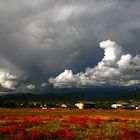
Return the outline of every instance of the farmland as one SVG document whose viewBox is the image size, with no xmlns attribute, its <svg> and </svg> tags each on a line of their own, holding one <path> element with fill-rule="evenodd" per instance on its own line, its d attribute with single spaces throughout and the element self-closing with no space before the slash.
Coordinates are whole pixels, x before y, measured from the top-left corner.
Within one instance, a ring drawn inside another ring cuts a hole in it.
<svg viewBox="0 0 140 140">
<path fill-rule="evenodd" d="M 60 140 L 58 139 L 71 140 L 79 139 L 90 140 L 135 140 L 140 139 L 140 110 L 124 110 L 120 109 L 118 110 L 86 109 L 81 110 L 75 109 L 71 110 L 67 109 L 48 109 L 44 110 L 40 109 L 22 108 L 5 109 L 1 108 L 0 111 L 0 139 L 17 140 L 49 140 L 53 139 Z"/>
</svg>

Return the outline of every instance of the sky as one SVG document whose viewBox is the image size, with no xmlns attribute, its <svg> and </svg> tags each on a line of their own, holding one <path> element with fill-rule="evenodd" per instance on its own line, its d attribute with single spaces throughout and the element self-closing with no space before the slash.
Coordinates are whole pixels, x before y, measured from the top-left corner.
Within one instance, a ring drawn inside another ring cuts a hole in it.
<svg viewBox="0 0 140 140">
<path fill-rule="evenodd" d="M 140 85 L 140 26 L 140 0 L 60 0 L 0 0 L 0 88 L 2 91 L 15 90 L 31 91 L 40 88 L 47 88 L 52 85 L 55 88 L 89 87 L 118 86 L 131 86 Z"/>
</svg>

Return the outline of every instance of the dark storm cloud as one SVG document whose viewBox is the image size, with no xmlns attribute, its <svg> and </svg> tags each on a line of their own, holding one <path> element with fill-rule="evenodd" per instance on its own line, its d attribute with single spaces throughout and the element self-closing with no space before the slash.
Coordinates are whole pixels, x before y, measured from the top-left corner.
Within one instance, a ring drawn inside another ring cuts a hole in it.
<svg viewBox="0 0 140 140">
<path fill-rule="evenodd" d="M 135 55 L 140 54 L 139 41 L 138 37 L 140 33 L 140 1 L 136 0 L 132 1 L 128 0 L 70 0 L 64 0 L 25 0 L 0 0 L 0 68 L 7 69 L 12 73 L 20 78 L 23 78 L 26 85 L 44 83 L 51 77 L 55 77 L 65 69 L 72 69 L 76 73 L 83 71 L 87 67 L 93 67 L 103 58 L 103 50 L 98 47 L 98 43 L 104 40 L 109 39 L 113 40 L 122 46 L 124 51 L 127 51 Z"/>
</svg>

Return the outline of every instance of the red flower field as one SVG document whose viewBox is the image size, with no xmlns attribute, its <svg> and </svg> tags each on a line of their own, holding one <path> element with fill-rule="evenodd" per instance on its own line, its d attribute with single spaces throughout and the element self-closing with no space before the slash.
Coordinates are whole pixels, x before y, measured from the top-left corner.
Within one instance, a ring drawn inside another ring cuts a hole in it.
<svg viewBox="0 0 140 140">
<path fill-rule="evenodd" d="M 67 140 L 140 140 L 140 110 L 91 110 L 87 109 L 83 110 L 73 109 L 75 110 L 61 109 L 52 110 L 50 109 L 46 110 L 36 109 L 29 109 L 0 109 L 0 140 L 7 140 L 62 140 L 60 139 Z"/>
</svg>

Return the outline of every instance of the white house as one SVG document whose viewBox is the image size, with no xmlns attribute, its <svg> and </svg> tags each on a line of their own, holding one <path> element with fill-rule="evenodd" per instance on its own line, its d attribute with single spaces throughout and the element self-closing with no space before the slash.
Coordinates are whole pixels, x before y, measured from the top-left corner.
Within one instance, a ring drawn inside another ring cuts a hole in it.
<svg viewBox="0 0 140 140">
<path fill-rule="evenodd" d="M 112 104 L 111 107 L 117 109 L 115 108 L 120 108 L 124 106 L 121 104 Z"/>
<path fill-rule="evenodd" d="M 95 103 L 90 101 L 85 101 L 87 102 L 78 102 L 74 105 L 80 109 L 89 108 L 94 108 Z"/>
<path fill-rule="evenodd" d="M 62 104 L 61 106 L 62 108 L 66 108 L 68 106 L 66 104 Z"/>
<path fill-rule="evenodd" d="M 81 102 L 82 103 L 77 103 L 74 105 L 80 109 L 83 109 L 84 108 L 84 104 Z"/>
</svg>

